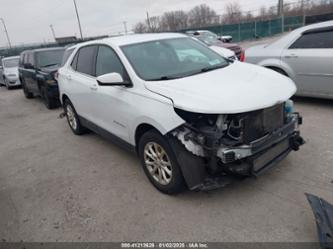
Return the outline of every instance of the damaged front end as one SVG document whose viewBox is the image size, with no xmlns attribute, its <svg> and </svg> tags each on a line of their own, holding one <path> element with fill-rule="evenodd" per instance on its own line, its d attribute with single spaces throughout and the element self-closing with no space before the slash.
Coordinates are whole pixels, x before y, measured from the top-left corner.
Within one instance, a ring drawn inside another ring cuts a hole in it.
<svg viewBox="0 0 333 249">
<path fill-rule="evenodd" d="M 289 100 L 284 103 L 265 109 L 239 114 L 204 114 L 192 113 L 177 109 L 175 109 L 176 113 L 186 121 L 186 123 L 169 133 L 170 142 L 175 146 L 182 146 L 186 148 L 186 152 L 177 156 L 183 171 L 184 177 L 190 189 L 214 189 L 225 185 L 230 182 L 233 177 L 256 176 L 270 168 L 289 154 L 290 150 L 297 150 L 305 142 L 300 135 L 299 126 L 303 121 L 299 114 L 293 111 L 293 102 Z"/>
</svg>

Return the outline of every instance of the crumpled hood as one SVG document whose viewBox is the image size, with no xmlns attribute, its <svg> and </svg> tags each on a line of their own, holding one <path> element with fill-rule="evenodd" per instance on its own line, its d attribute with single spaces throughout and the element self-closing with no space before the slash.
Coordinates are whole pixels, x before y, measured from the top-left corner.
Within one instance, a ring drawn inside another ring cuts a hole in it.
<svg viewBox="0 0 333 249">
<path fill-rule="evenodd" d="M 192 76 L 174 80 L 145 82 L 146 88 L 153 92 L 164 96 L 172 100 L 175 107 L 184 110 L 197 113 L 218 114 L 224 114 L 239 113 L 262 109 L 269 107 L 287 100 L 296 93 L 296 87 L 292 80 L 271 70 L 245 63 L 235 62 L 224 68 Z"/>
</svg>

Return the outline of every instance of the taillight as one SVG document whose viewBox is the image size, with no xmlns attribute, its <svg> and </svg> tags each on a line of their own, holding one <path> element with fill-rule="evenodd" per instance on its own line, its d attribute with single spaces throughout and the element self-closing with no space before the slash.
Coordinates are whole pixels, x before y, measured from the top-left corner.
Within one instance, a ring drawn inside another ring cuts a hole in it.
<svg viewBox="0 0 333 249">
<path fill-rule="evenodd" d="M 243 62 L 245 61 L 245 51 L 243 48 L 240 56 L 240 61 Z"/>
</svg>

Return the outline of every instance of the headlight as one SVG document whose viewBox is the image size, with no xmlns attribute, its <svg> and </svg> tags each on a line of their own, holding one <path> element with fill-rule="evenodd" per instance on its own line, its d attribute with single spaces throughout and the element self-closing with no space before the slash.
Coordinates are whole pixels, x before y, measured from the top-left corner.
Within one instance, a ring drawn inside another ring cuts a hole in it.
<svg viewBox="0 0 333 249">
<path fill-rule="evenodd" d="M 287 100 L 285 103 L 284 109 L 286 114 L 290 114 L 294 113 L 294 102 L 291 100 Z"/>
</svg>

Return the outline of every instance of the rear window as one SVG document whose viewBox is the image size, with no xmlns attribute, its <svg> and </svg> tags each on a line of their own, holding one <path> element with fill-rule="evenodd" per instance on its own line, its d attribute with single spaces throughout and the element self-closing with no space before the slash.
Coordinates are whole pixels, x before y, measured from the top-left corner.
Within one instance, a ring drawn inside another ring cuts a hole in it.
<svg viewBox="0 0 333 249">
<path fill-rule="evenodd" d="M 19 58 L 14 58 L 16 59 L 12 59 L 4 60 L 3 63 L 4 67 L 9 68 L 18 67 L 19 62 Z"/>
<path fill-rule="evenodd" d="M 64 53 L 64 49 L 60 49 L 62 50 L 53 50 L 38 52 L 36 53 L 37 65 L 39 67 L 48 67 L 57 65 L 61 65 L 63 58 Z"/>
</svg>

